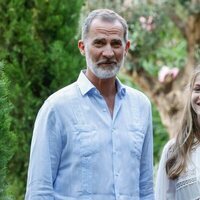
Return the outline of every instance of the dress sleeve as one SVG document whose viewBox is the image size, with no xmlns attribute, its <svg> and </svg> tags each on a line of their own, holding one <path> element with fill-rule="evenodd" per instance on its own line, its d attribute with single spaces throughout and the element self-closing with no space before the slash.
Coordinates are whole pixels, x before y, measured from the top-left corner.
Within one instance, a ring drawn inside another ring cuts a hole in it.
<svg viewBox="0 0 200 200">
<path fill-rule="evenodd" d="M 155 188 L 155 199 L 158 200 L 175 200 L 175 181 L 168 178 L 167 174 L 166 173 L 166 167 L 165 169 L 166 164 L 167 156 L 169 148 L 174 141 L 175 140 L 170 140 L 164 147 L 161 157 L 157 173 L 156 183 Z"/>
</svg>

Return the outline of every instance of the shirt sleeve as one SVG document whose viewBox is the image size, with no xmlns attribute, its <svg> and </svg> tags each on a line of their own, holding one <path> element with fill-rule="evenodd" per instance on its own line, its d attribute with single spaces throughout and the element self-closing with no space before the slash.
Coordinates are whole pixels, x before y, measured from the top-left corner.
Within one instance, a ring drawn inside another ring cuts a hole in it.
<svg viewBox="0 0 200 200">
<path fill-rule="evenodd" d="M 164 147 L 161 157 L 157 173 L 155 189 L 155 199 L 158 200 L 175 200 L 175 183 L 173 180 L 169 179 L 166 173 L 166 164 L 167 156 L 169 148 L 171 145 L 173 141 L 174 140 L 170 140 Z"/>
<path fill-rule="evenodd" d="M 152 117 L 151 106 L 149 106 L 149 107 L 148 128 L 147 128 L 143 145 L 141 161 L 140 166 L 140 199 L 143 200 L 147 200 L 151 199 L 152 200 L 154 199 L 153 182 L 153 140 L 152 121 Z"/>
<path fill-rule="evenodd" d="M 45 103 L 40 110 L 36 119 L 32 138 L 30 158 L 29 164 L 27 186 L 25 200 L 54 200 L 53 184 L 56 178 L 57 171 L 59 166 L 60 157 L 62 149 L 62 143 L 60 133 L 60 121 L 53 108 L 49 102 L 45 102 Z"/>
</svg>

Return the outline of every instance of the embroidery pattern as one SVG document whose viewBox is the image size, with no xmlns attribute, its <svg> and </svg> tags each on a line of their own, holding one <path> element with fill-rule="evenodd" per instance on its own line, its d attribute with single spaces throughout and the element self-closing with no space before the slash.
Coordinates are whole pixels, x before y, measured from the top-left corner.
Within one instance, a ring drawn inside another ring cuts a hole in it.
<svg viewBox="0 0 200 200">
<path fill-rule="evenodd" d="M 194 183 L 197 182 L 197 178 L 195 176 L 194 178 L 186 179 L 188 180 L 181 181 L 176 184 L 176 189 L 178 190 L 186 186 Z"/>
</svg>

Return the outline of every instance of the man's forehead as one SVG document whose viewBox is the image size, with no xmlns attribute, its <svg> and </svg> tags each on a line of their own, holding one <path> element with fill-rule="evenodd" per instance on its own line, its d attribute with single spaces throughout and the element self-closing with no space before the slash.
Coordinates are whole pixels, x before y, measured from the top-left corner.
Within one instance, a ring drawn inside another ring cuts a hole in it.
<svg viewBox="0 0 200 200">
<path fill-rule="evenodd" d="M 116 19 L 112 20 L 113 21 L 99 18 L 94 18 L 96 19 L 93 19 L 90 26 L 92 27 L 93 26 L 102 24 L 117 25 L 121 27 L 123 30 L 123 27 L 120 21 Z"/>
<path fill-rule="evenodd" d="M 89 33 L 98 34 L 96 33 L 105 34 L 115 34 L 121 36 L 123 36 L 124 32 L 124 30 L 122 24 L 118 21 L 116 20 L 112 22 L 103 20 L 96 18 L 98 19 L 94 19 L 91 24 L 90 28 Z"/>
<path fill-rule="evenodd" d="M 108 38 L 102 37 L 94 37 L 96 38 L 92 38 L 92 42 L 95 43 L 101 42 L 106 43 L 109 41 L 110 42 L 117 42 L 120 43 L 118 42 L 122 43 L 123 41 L 123 39 L 121 38 L 112 38 L 108 40 L 106 39 Z"/>
</svg>

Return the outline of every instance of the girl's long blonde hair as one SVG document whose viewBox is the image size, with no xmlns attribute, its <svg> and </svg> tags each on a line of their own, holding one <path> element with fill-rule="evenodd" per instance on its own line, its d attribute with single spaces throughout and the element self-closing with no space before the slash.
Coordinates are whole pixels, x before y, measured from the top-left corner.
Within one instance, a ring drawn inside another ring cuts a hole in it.
<svg viewBox="0 0 200 200">
<path fill-rule="evenodd" d="M 180 127 L 176 136 L 175 142 L 170 148 L 168 154 L 168 158 L 166 164 L 166 170 L 167 174 L 170 179 L 175 179 L 185 170 L 188 158 L 193 147 L 199 143 L 200 139 L 200 128 L 198 124 L 197 115 L 193 109 L 191 105 L 191 97 L 194 85 L 196 79 L 200 74 L 200 66 L 198 66 L 191 77 L 187 90 L 186 98 L 187 98 L 183 113 L 181 122 Z"/>
</svg>

